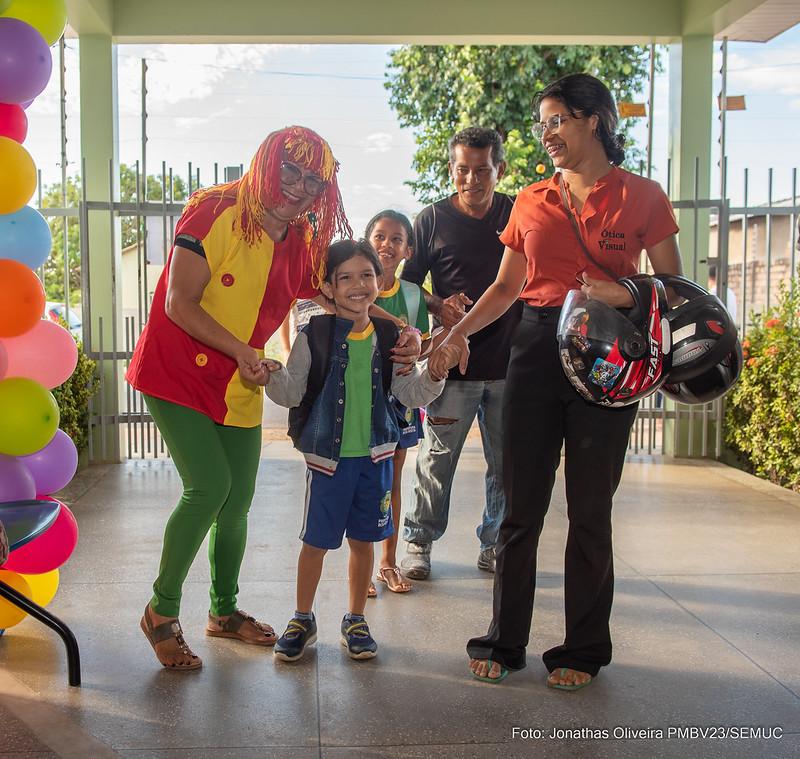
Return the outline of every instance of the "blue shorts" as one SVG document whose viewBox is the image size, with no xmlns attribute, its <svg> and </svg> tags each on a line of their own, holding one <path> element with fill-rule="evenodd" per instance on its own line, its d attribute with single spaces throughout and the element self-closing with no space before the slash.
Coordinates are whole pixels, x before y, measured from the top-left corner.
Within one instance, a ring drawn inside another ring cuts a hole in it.
<svg viewBox="0 0 800 759">
<path fill-rule="evenodd" d="M 307 476 L 306 503 L 303 526 L 300 534 L 301 541 L 318 548 L 335 549 L 340 547 L 345 534 L 351 539 L 366 542 L 380 542 L 393 534 L 391 506 L 391 492 L 393 473 L 393 464 L 391 458 L 375 463 L 368 457 L 340 458 L 335 472 L 332 476 L 308 469 Z"/>
<path fill-rule="evenodd" d="M 400 435 L 397 447 L 399 449 L 406 449 L 417 445 L 418 441 L 423 437 L 423 427 L 420 409 L 409 409 L 401 405 L 395 401 L 395 410 L 398 421 Z"/>
</svg>

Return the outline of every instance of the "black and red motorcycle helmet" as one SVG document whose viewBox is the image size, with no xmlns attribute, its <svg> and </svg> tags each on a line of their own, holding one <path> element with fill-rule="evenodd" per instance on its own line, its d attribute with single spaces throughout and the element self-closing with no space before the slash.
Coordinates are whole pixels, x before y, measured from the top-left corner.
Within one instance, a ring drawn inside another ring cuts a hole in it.
<svg viewBox="0 0 800 759">
<path fill-rule="evenodd" d="M 604 406 L 623 406 L 636 402 L 658 390 L 670 369 L 670 330 L 666 321 L 668 306 L 665 288 L 659 279 L 644 274 L 618 280 L 632 295 L 635 305 L 630 309 L 616 309 L 600 301 L 587 298 L 581 290 L 570 290 L 564 304 L 558 324 L 559 354 L 563 368 L 569 380 L 586 400 Z"/>
<path fill-rule="evenodd" d="M 734 385 L 740 375 L 743 363 L 742 352 L 736 327 L 728 311 L 717 297 L 689 279 L 681 276 L 660 274 L 655 277 L 685 300 L 667 313 L 672 343 L 672 366 L 661 389 L 665 396 L 682 403 L 693 404 L 706 403 L 722 396 Z"/>
</svg>

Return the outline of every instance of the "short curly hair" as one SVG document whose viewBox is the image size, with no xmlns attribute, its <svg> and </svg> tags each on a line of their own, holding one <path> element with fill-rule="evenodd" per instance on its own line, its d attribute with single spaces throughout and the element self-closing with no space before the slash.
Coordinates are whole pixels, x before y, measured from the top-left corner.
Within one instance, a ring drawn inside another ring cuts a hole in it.
<svg viewBox="0 0 800 759">
<path fill-rule="evenodd" d="M 491 155 L 492 163 L 496 166 L 505 160 L 503 137 L 494 129 L 482 127 L 472 126 L 458 132 L 449 140 L 449 153 L 451 162 L 455 161 L 455 147 L 459 145 L 472 148 L 482 148 L 491 147 Z"/>
</svg>

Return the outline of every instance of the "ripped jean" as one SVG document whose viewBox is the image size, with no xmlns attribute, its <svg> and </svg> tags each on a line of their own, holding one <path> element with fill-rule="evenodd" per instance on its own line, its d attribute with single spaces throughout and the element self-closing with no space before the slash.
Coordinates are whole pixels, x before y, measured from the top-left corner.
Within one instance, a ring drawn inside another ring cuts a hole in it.
<svg viewBox="0 0 800 759">
<path fill-rule="evenodd" d="M 453 479 L 464 442 L 477 413 L 487 467 L 486 478 L 486 501 L 481 523 L 476 530 L 482 550 L 494 546 L 505 511 L 502 462 L 503 441 L 502 420 L 502 403 L 505 380 L 479 381 L 448 380 L 442 394 L 427 407 L 424 425 L 424 436 L 419 446 L 414 483 L 414 498 L 412 507 L 405 515 L 403 537 L 405 541 L 421 544 L 431 543 L 443 535 L 447 527 Z"/>
</svg>

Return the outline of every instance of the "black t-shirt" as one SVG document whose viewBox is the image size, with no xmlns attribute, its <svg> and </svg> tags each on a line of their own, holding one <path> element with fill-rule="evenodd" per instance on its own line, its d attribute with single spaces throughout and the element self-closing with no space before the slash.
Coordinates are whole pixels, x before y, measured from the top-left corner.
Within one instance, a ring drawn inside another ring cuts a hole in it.
<svg viewBox="0 0 800 759">
<path fill-rule="evenodd" d="M 430 270 L 433 293 L 443 299 L 460 292 L 465 293 L 473 302 L 477 301 L 495 280 L 505 248 L 498 238 L 508 222 L 514 199 L 501 193 L 495 193 L 491 209 L 483 219 L 475 219 L 457 210 L 449 198 L 425 207 L 416 218 L 414 226 L 414 250 L 412 258 L 405 262 L 400 278 L 421 285 Z M 467 373 L 462 376 L 457 367 L 450 370 L 448 380 L 496 380 L 505 378 L 509 358 L 512 333 L 520 318 L 522 305 L 518 300 L 502 317 L 470 337 L 470 355 Z"/>
</svg>

